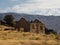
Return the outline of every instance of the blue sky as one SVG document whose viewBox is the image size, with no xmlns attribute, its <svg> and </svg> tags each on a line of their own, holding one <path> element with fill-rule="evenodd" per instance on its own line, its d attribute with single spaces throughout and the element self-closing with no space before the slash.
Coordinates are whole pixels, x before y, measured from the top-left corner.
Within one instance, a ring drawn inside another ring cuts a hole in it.
<svg viewBox="0 0 60 45">
<path fill-rule="evenodd" d="M 54 16 L 60 15 L 60 4 L 59 6 L 60 2 L 59 0 L 0 0 L 0 13 L 11 12 L 22 13 L 33 14 L 46 15 L 56 15 Z"/>
</svg>

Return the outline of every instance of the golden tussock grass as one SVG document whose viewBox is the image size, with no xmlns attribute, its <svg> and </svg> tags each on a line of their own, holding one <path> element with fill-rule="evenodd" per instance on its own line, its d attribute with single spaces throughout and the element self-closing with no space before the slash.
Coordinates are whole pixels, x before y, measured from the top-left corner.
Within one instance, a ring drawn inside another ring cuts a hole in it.
<svg viewBox="0 0 60 45">
<path fill-rule="evenodd" d="M 0 45 L 60 45 L 60 34 L 56 35 L 52 34 L 48 35 L 44 34 L 39 34 L 27 32 L 23 32 L 11 31 L 0 31 Z"/>
<path fill-rule="evenodd" d="M 44 34 L 39 34 L 27 32 L 21 32 L 9 30 L 7 31 L 0 31 L 0 45 L 60 45 L 60 34 L 55 35 L 53 34 L 48 35 Z"/>
</svg>

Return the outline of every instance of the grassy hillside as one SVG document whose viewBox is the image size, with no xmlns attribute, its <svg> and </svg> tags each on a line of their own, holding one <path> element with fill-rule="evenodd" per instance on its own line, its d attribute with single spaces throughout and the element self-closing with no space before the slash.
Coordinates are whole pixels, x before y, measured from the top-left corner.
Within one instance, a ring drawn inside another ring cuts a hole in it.
<svg viewBox="0 0 60 45">
<path fill-rule="evenodd" d="M 29 32 L 26 32 L 24 33 L 24 32 L 17 32 L 17 31 L 0 31 L 0 44 L 3 44 L 4 45 L 4 43 L 5 43 L 9 45 L 10 44 L 10 45 L 18 45 L 18 44 L 21 44 L 21 45 L 60 45 L 60 34 L 58 36 L 57 35 L 51 34 L 50 35 L 45 35 L 45 34 L 35 34 L 35 33 L 29 33 Z M 3 43 L 3 42 L 5 42 Z"/>
<path fill-rule="evenodd" d="M 60 34 L 56 35 L 52 34 L 48 35 L 44 34 L 39 34 L 27 32 L 19 32 L 10 30 L 6 31 L 2 31 L 4 27 L 5 26 L 1 26 L 3 27 L 1 31 L 0 29 L 0 45 L 60 45 Z M 0 26 L 0 28 L 1 28 L 1 27 Z"/>
</svg>

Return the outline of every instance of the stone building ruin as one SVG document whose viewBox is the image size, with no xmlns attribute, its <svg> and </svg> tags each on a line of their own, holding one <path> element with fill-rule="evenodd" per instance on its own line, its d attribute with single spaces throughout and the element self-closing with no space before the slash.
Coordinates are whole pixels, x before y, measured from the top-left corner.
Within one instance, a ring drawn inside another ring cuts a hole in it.
<svg viewBox="0 0 60 45">
<path fill-rule="evenodd" d="M 27 32 L 36 33 L 45 33 L 45 26 L 42 22 L 37 19 L 35 19 L 35 20 L 30 22 L 25 19 L 26 18 L 21 18 L 16 24 L 16 28 L 15 26 L 16 30 L 23 32 Z"/>
</svg>

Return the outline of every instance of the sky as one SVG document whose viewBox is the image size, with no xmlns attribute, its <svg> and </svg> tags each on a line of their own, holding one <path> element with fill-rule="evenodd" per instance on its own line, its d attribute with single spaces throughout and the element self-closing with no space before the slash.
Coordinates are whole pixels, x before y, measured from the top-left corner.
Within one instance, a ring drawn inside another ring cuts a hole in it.
<svg viewBox="0 0 60 45">
<path fill-rule="evenodd" d="M 31 14 L 44 15 L 51 15 L 60 16 L 60 0 L 0 0 L 0 13 L 12 12 L 21 13 Z"/>
</svg>

